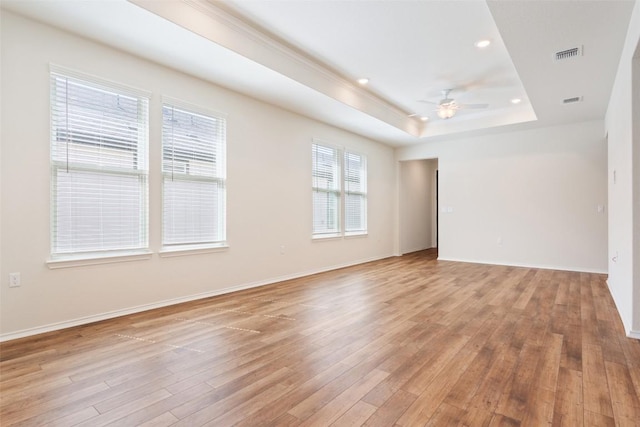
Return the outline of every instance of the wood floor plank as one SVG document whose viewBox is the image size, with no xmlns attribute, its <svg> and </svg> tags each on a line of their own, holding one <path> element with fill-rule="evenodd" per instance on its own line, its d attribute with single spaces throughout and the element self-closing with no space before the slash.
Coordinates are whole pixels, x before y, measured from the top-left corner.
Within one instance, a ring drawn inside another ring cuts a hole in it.
<svg viewBox="0 0 640 427">
<path fill-rule="evenodd" d="M 566 426 L 584 425 L 584 414 L 582 382 L 582 373 L 565 367 L 561 367 L 558 379 L 558 387 L 554 409 L 554 414 L 553 425 Z"/>
<path fill-rule="evenodd" d="M 68 394 L 55 392 L 47 395 L 41 399 L 30 402 L 17 407 L 13 405 L 2 411 L 1 421 L 8 425 L 26 420 L 30 423 L 34 423 L 38 420 L 45 420 L 53 418 L 57 418 L 68 415 L 67 411 L 59 412 L 55 410 L 64 407 L 66 402 L 80 402 L 77 406 L 86 407 L 86 403 L 83 401 L 85 397 L 89 397 L 101 392 L 110 391 L 109 387 L 103 383 L 87 384 L 82 388 Z M 75 413 L 77 409 L 74 404 L 69 413 Z"/>
<path fill-rule="evenodd" d="M 563 342 L 563 337 L 549 332 L 542 344 L 541 357 L 538 367 L 539 368 L 535 374 L 535 386 L 541 388 L 555 392 L 557 388 L 557 383 L 562 354 Z"/>
<path fill-rule="evenodd" d="M 296 405 L 291 408 L 288 412 L 301 420 L 305 420 L 311 416 L 355 383 L 363 378 L 372 371 L 386 359 L 390 356 L 393 349 L 389 348 L 386 353 L 375 354 L 355 367 L 348 370 L 338 377 L 331 381 Z M 381 370 L 385 374 L 383 378 L 372 386 L 374 387 L 389 374 Z"/>
<path fill-rule="evenodd" d="M 118 420 L 118 424 L 125 425 L 136 425 L 143 424 L 159 417 L 178 407 L 207 393 L 211 392 L 212 388 L 203 382 L 188 389 L 182 390 L 178 393 L 169 396 L 143 408 L 135 411 L 125 416 Z M 171 414 L 162 419 L 173 418 L 178 418 Z"/>
<path fill-rule="evenodd" d="M 627 338 L 603 275 L 538 269 L 438 261 L 436 251 L 427 250 L 264 286 L 139 313 L 0 344 L 0 421 L 3 427 L 43 425 L 193 426 L 296 426 L 300 425 L 437 426 L 637 426 L 640 415 L 640 341 Z"/>
<path fill-rule="evenodd" d="M 72 426 L 77 425 L 87 420 L 95 418 L 100 415 L 96 409 L 92 407 L 88 407 L 82 409 L 78 411 L 62 417 L 55 419 L 49 419 L 47 423 L 48 424 L 60 426 Z"/>
<path fill-rule="evenodd" d="M 466 349 L 459 353 L 458 357 L 449 361 L 439 373 L 435 376 L 431 382 L 418 397 L 414 402 L 402 415 L 396 424 L 406 426 L 411 426 L 419 424 L 423 424 L 429 420 L 450 391 L 467 369 L 478 353 L 472 349 Z"/>
<path fill-rule="evenodd" d="M 522 415 L 518 418 L 522 420 L 523 425 L 539 426 L 546 425 L 552 425 L 554 412 L 558 378 L 563 344 L 563 337 L 557 334 L 548 332 L 542 345 L 539 363 L 533 378 L 525 404 Z"/>
<path fill-rule="evenodd" d="M 139 410 L 156 402 L 171 396 L 171 394 L 165 390 L 162 389 L 146 395 L 134 400 L 128 402 L 118 407 L 78 424 L 76 425 L 81 427 L 86 426 L 103 426 L 115 422 L 129 414 Z"/>
<path fill-rule="evenodd" d="M 340 363 L 336 363 L 322 370 L 314 376 L 292 387 L 289 391 L 270 406 L 255 414 L 239 422 L 239 426 L 248 426 L 265 425 L 269 424 L 295 406 L 299 404 L 313 394 L 351 369 L 349 366 Z M 288 414 L 300 422 L 300 420 L 292 415 Z"/>
<path fill-rule="evenodd" d="M 431 418 L 425 425 L 427 427 L 452 426 L 451 427 L 463 425 L 463 420 L 466 414 L 464 410 L 448 404 L 446 403 L 442 403 Z"/>
<path fill-rule="evenodd" d="M 333 427 L 351 427 L 362 426 L 378 408 L 365 402 L 360 400 L 335 421 L 330 425 Z"/>
<path fill-rule="evenodd" d="M 139 424 L 139 427 L 167 427 L 173 425 L 179 420 L 169 412 L 166 412 L 146 422 Z"/>
<path fill-rule="evenodd" d="M 627 366 L 612 362 L 606 361 L 605 367 L 608 385 L 611 392 L 611 400 L 613 408 L 613 412 L 617 421 L 619 418 L 633 420 L 640 420 L 640 402 L 635 390 L 629 374 Z"/>
<path fill-rule="evenodd" d="M 245 400 L 240 404 L 230 410 L 225 412 L 220 416 L 202 425 L 214 427 L 220 426 L 235 425 L 240 421 L 252 415 L 279 398 L 286 393 L 287 387 L 280 384 L 275 384 L 274 386 L 265 389 L 259 393 Z M 192 425 L 190 421 L 181 425 Z M 175 424 L 180 426 L 180 423 Z"/>
<path fill-rule="evenodd" d="M 468 413 L 465 419 L 468 425 L 484 425 L 490 422 L 500 399 L 511 382 L 513 377 L 519 353 L 518 349 L 512 346 L 507 342 L 494 349 L 494 356 L 490 369 L 482 379 L 475 393 L 471 399 L 466 409 Z"/>
<path fill-rule="evenodd" d="M 521 420 L 525 413 L 528 401 L 531 395 L 533 389 L 533 385 L 536 379 L 535 375 L 540 362 L 541 348 L 538 346 L 525 344 L 522 349 L 519 355 L 518 363 L 515 369 L 515 373 L 510 384 L 505 390 L 496 409 L 497 413 L 504 415 L 512 419 Z"/>
<path fill-rule="evenodd" d="M 403 413 L 414 403 L 418 396 L 407 392 L 403 390 L 399 390 L 394 394 L 380 407 L 375 411 L 372 415 L 363 425 L 369 427 L 377 426 L 382 427 L 392 425 L 394 425 Z"/>
<path fill-rule="evenodd" d="M 424 340 L 420 340 L 419 348 L 417 352 L 408 352 L 407 355 L 411 355 L 396 363 L 395 368 L 388 377 L 363 398 L 363 400 L 376 406 L 380 407 L 408 381 L 417 375 L 430 357 L 434 357 L 435 352 L 433 350 L 441 340 L 446 340 L 447 336 L 445 329 L 435 328 L 425 328 L 424 336 Z M 392 356 L 379 366 L 388 368 L 387 362 L 399 354 L 399 352 L 395 352 Z"/>
<path fill-rule="evenodd" d="M 495 414 L 488 425 L 488 427 L 518 427 L 522 424 L 517 420 L 508 417 L 501 414 Z"/>
<path fill-rule="evenodd" d="M 583 396 L 585 408 L 592 412 L 608 417 L 613 417 L 613 410 L 607 380 L 606 370 L 601 348 L 599 345 L 585 344 L 583 348 Z"/>
<path fill-rule="evenodd" d="M 531 392 L 531 393 L 527 400 L 525 412 L 519 417 L 522 421 L 521 424 L 524 426 L 548 426 L 553 425 L 553 421 L 555 406 L 555 392 L 556 391 L 541 387 L 535 387 Z"/>
<path fill-rule="evenodd" d="M 232 392 L 229 390 L 216 390 L 212 391 L 185 403 L 171 410 L 172 414 L 179 418 L 181 421 L 175 425 L 181 426 L 202 425 L 220 416 L 246 400 L 255 396 L 267 389 L 273 387 L 289 373 L 289 368 L 282 368 L 264 376 L 258 380 Z"/>
<path fill-rule="evenodd" d="M 623 365 L 627 364 L 627 360 L 619 340 L 620 332 L 612 321 L 598 321 L 598 330 L 600 334 L 601 342 L 601 346 L 603 353 L 604 360 L 610 362 L 617 363 Z"/>
<path fill-rule="evenodd" d="M 374 369 L 369 374 L 358 381 L 325 405 L 319 410 L 315 412 L 302 423 L 300 426 L 329 425 L 337 419 L 353 406 L 369 391 L 387 376 L 387 372 Z"/>
<path fill-rule="evenodd" d="M 439 346 L 433 349 L 432 353 L 428 359 L 425 359 L 425 362 L 420 370 L 401 387 L 406 391 L 419 396 L 429 385 L 434 379 L 448 364 L 459 352 L 469 340 L 468 336 L 453 335 L 448 337 L 446 346 Z"/>
<path fill-rule="evenodd" d="M 586 426 L 601 427 L 615 427 L 616 423 L 612 417 L 608 417 L 601 414 L 592 412 L 586 409 L 584 416 L 584 423 Z"/>
<path fill-rule="evenodd" d="M 448 393 L 445 399 L 445 403 L 464 409 L 467 408 L 471 399 L 476 392 L 486 374 L 489 370 L 494 357 L 494 351 L 485 347 L 481 349 L 471 363 L 469 367 Z"/>
</svg>

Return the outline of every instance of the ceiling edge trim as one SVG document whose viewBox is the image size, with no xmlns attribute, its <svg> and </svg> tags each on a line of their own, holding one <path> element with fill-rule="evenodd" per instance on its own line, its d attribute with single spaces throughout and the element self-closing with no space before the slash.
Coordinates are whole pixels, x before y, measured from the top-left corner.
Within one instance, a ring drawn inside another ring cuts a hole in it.
<svg viewBox="0 0 640 427">
<path fill-rule="evenodd" d="M 150 0 L 126 0 L 131 3 L 224 47 L 231 50 L 252 61 L 258 63 L 340 102 L 416 137 L 422 136 L 424 129 L 424 123 L 414 118 L 410 118 L 406 112 L 391 103 L 364 89 L 295 48 L 267 33 L 256 28 L 250 23 L 236 14 L 206 0 L 184 0 L 167 2 Z"/>
</svg>

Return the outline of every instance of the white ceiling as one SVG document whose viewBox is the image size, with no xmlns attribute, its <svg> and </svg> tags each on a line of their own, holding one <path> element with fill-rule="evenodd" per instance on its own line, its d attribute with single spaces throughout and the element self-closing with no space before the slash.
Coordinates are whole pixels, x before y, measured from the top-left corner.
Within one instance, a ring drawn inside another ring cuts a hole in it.
<svg viewBox="0 0 640 427">
<path fill-rule="evenodd" d="M 34 0 L 30 1 L 2 0 L 2 7 L 194 75 L 251 96 L 383 142 L 397 146 L 464 135 L 597 119 L 604 117 L 634 1 L 620 0 L 578 1 L 504 0 L 435 1 L 249 0 L 218 2 L 203 0 Z M 441 120 L 434 113 L 434 106 L 418 100 L 439 101 L 441 89 L 454 88 L 451 96 L 461 103 L 489 103 L 487 109 L 461 110 L 453 119 Z M 564 61 L 554 61 L 554 52 L 578 46 L 583 48 L 584 55 Z M 475 48 L 474 43 L 482 38 L 493 41 L 486 49 Z M 581 103 L 562 105 L 563 98 L 582 97 Z M 360 77 L 369 77 L 370 83 L 363 88 L 354 81 Z M 429 117 L 427 123 L 408 116 L 412 113 Z M 509 101 L 516 96 L 524 101 L 516 106 Z"/>
<path fill-rule="evenodd" d="M 236 0 L 226 4 L 271 33 L 301 49 L 353 81 L 363 76 L 370 79 L 367 88 L 407 112 L 430 118 L 424 133 L 430 135 L 455 132 L 471 128 L 482 128 L 493 125 L 495 121 L 512 123 L 535 118 L 517 73 L 485 1 L 344 1 Z M 422 103 L 418 100 L 440 101 L 443 89 L 453 89 L 450 96 L 458 102 L 470 104 L 489 104 L 489 108 L 481 110 L 460 110 L 456 117 L 444 123 L 439 121 L 435 113 L 435 105 Z M 477 48 L 474 43 L 480 40 L 490 40 L 492 45 L 483 49 Z M 526 99 L 519 106 L 509 103 L 512 98 Z"/>
</svg>

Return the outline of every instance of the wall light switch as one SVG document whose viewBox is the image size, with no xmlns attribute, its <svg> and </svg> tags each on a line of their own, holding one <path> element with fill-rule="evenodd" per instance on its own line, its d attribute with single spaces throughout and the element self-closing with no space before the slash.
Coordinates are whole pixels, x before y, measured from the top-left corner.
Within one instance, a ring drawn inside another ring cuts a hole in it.
<svg viewBox="0 0 640 427">
<path fill-rule="evenodd" d="M 605 209 L 604 205 L 599 204 L 598 206 L 597 204 L 597 211 L 599 214 L 603 214 L 605 210 Z"/>
</svg>

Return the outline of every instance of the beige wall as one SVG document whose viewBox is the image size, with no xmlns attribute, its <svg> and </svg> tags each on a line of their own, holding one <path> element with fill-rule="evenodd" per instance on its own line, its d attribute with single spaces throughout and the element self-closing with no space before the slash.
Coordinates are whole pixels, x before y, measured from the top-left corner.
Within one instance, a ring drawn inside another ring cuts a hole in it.
<svg viewBox="0 0 640 427">
<path fill-rule="evenodd" d="M 607 197 L 606 180 L 607 154 L 602 120 L 554 127 L 427 143 L 397 150 L 396 157 L 401 160 L 438 158 L 440 196 L 439 243 L 439 259 L 597 272 L 607 272 L 607 220 L 606 209 Z M 603 213 L 598 213 L 598 204 L 606 208 Z M 451 212 L 442 213 L 442 207 L 450 208 Z"/>
<path fill-rule="evenodd" d="M 2 79 L 1 248 L 2 253 L 0 289 L 1 311 L 0 340 L 220 292 L 389 256 L 393 253 L 394 217 L 393 197 L 396 188 L 393 150 L 386 146 L 266 104 L 76 36 L 3 12 L 1 30 Z M 148 260 L 50 270 L 45 263 L 49 256 L 49 62 L 152 92 L 150 119 L 150 248 L 155 254 Z M 165 95 L 227 114 L 228 158 L 228 250 L 222 252 L 166 258 L 158 256 L 161 242 L 160 102 Z M 368 157 L 369 215 L 369 236 L 316 242 L 311 241 L 311 143 L 313 137 L 350 148 Z M 21 272 L 22 287 L 8 288 L 9 272 Z"/>
</svg>

